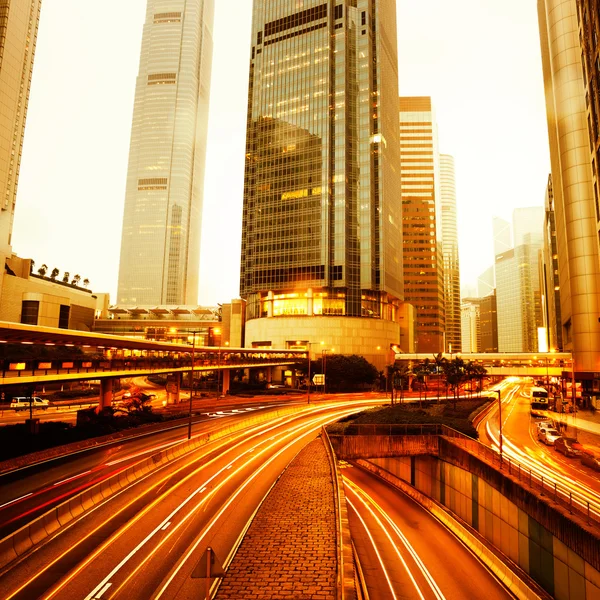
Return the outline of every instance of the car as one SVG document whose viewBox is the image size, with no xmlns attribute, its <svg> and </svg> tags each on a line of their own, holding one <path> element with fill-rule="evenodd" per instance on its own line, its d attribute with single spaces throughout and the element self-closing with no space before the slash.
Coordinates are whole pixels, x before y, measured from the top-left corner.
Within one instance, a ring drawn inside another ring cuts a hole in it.
<svg viewBox="0 0 600 600">
<path fill-rule="evenodd" d="M 554 428 L 554 424 L 552 421 L 544 420 L 546 421 L 537 422 L 536 425 L 538 432 L 542 428 L 546 429 L 550 428 Z"/>
<path fill-rule="evenodd" d="M 579 456 L 581 455 L 583 447 L 575 438 L 567 437 L 561 437 L 554 442 L 555 451 L 556 450 L 564 454 L 568 457 Z"/>
<path fill-rule="evenodd" d="M 542 428 L 537 437 L 547 445 L 553 445 L 557 439 L 561 438 L 561 434 L 555 429 L 551 428 L 546 429 Z"/>
<path fill-rule="evenodd" d="M 600 453 L 593 451 L 589 449 L 583 449 L 580 455 L 581 463 L 586 466 L 590 467 L 595 470 L 600 471 Z"/>
<path fill-rule="evenodd" d="M 16 411 L 23 410 L 29 410 L 29 408 L 46 410 L 49 406 L 49 402 L 47 399 L 43 399 L 39 397 L 14 397 L 11 401 L 10 408 Z"/>
<path fill-rule="evenodd" d="M 270 383 L 268 383 L 266 387 L 268 388 L 266 389 L 282 389 L 286 387 L 284 384 Z"/>
</svg>

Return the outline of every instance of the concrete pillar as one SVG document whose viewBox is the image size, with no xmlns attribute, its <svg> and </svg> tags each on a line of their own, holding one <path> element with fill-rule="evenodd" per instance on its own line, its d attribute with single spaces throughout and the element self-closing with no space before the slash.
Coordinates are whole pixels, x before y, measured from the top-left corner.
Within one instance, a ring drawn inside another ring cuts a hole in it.
<svg viewBox="0 0 600 600">
<path fill-rule="evenodd" d="M 310 287 L 307 291 L 307 312 L 308 316 L 313 316 L 313 291 Z"/>
<path fill-rule="evenodd" d="M 267 298 L 267 317 L 273 317 L 273 293 L 272 291 L 268 291 Z"/>
<path fill-rule="evenodd" d="M 104 408 L 112 406 L 113 394 L 113 378 L 101 378 L 100 381 L 100 392 L 98 410 L 100 413 Z"/>
<path fill-rule="evenodd" d="M 182 376 L 183 375 L 179 372 L 173 373 L 168 376 L 166 389 L 167 393 L 167 405 L 179 403 L 181 401 L 180 392 Z"/>
<path fill-rule="evenodd" d="M 230 377 L 231 371 L 228 369 L 222 371 L 221 377 L 222 385 L 222 395 L 226 395 L 229 391 L 230 387 Z"/>
<path fill-rule="evenodd" d="M 268 366 L 270 367 L 266 367 L 266 379 L 267 383 L 271 383 L 272 381 L 272 367 Z"/>
</svg>

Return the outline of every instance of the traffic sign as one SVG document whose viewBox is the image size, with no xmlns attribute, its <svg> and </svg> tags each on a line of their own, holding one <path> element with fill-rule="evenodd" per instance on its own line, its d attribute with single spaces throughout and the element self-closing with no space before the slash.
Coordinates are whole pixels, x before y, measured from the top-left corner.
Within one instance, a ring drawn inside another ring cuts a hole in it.
<svg viewBox="0 0 600 600">
<path fill-rule="evenodd" d="M 208 547 L 205 551 L 196 565 L 191 575 L 192 578 L 207 578 L 222 577 L 224 573 L 221 561 L 216 556 L 212 548 Z M 210 559 L 210 568 L 208 563 Z"/>
<path fill-rule="evenodd" d="M 325 375 L 323 374 L 315 374 L 312 380 L 314 385 L 324 385 L 325 383 Z"/>
</svg>

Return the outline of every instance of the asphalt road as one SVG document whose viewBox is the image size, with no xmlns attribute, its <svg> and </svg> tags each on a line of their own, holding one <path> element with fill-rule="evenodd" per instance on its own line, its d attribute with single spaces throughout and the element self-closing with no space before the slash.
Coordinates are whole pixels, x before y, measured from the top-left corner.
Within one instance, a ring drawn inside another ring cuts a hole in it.
<svg viewBox="0 0 600 600">
<path fill-rule="evenodd" d="M 379 478 L 359 468 L 348 464 L 343 470 L 346 497 L 349 504 L 349 518 L 352 535 L 362 567 L 370 597 L 377 600 L 400 599 L 442 600 L 446 599 L 493 600 L 513 597 L 473 554 L 421 506 Z"/>
</svg>

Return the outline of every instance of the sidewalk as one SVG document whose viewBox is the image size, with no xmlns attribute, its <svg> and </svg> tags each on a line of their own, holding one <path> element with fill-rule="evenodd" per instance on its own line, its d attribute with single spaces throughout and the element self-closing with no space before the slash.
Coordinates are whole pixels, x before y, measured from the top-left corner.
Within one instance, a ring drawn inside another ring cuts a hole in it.
<svg viewBox="0 0 600 600">
<path fill-rule="evenodd" d="M 546 411 L 547 416 L 555 421 L 566 423 L 568 426 L 577 428 L 579 430 L 594 434 L 600 436 L 600 413 L 587 410 L 579 410 L 575 413 L 571 413 L 567 414 L 563 413 L 557 413 L 550 411 Z"/>
<path fill-rule="evenodd" d="M 337 564 L 334 495 L 328 456 L 322 440 L 318 438 L 305 447 L 290 464 L 257 513 L 221 584 L 216 596 L 216 600 L 268 600 L 272 599 L 335 600 Z"/>
</svg>

